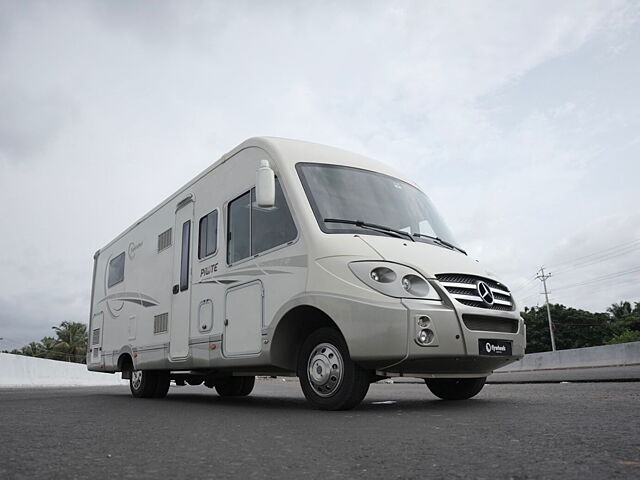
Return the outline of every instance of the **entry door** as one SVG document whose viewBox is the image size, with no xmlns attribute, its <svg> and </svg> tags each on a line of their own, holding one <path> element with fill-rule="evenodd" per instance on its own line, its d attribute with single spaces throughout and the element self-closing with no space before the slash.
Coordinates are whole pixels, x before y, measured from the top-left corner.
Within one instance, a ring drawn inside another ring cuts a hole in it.
<svg viewBox="0 0 640 480">
<path fill-rule="evenodd" d="M 261 350 L 261 344 L 263 316 L 263 288 L 260 280 L 229 289 L 226 296 L 223 348 L 224 356 L 232 356 L 258 354 Z"/>
<path fill-rule="evenodd" d="M 172 312 L 170 320 L 170 347 L 169 355 L 171 360 L 178 360 L 186 358 L 189 353 L 189 347 L 191 300 L 191 263 L 193 230 L 193 221 L 194 203 L 188 198 L 176 212 L 174 256 L 172 299 Z"/>
</svg>

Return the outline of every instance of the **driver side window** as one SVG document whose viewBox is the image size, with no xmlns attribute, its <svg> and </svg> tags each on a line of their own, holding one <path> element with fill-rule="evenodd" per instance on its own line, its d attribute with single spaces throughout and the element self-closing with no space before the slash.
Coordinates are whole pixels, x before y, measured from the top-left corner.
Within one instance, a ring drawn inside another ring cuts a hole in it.
<svg viewBox="0 0 640 480">
<path fill-rule="evenodd" d="M 275 188 L 275 205 L 271 208 L 261 208 L 256 205 L 255 187 L 228 204 L 228 219 L 227 262 L 231 264 L 241 260 L 258 254 L 294 240 L 298 234 L 279 182 L 276 177 Z"/>
</svg>

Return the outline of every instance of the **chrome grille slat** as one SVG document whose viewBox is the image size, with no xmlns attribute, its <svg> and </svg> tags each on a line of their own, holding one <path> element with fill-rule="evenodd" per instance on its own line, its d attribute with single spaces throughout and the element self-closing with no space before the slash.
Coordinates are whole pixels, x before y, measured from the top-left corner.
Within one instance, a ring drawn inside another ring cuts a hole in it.
<svg viewBox="0 0 640 480">
<path fill-rule="evenodd" d="M 463 274 L 440 274 L 435 276 L 440 283 L 454 299 L 465 305 L 479 308 L 509 311 L 514 309 L 514 302 L 508 288 L 504 285 L 493 280 L 478 276 Z M 486 304 L 477 292 L 476 285 L 479 281 L 486 283 L 493 294 L 494 300 L 492 304 Z"/>
<path fill-rule="evenodd" d="M 502 290 L 494 288 L 491 288 L 491 290 L 494 294 L 498 294 L 508 296 L 510 296 L 510 293 L 507 291 Z"/>
</svg>

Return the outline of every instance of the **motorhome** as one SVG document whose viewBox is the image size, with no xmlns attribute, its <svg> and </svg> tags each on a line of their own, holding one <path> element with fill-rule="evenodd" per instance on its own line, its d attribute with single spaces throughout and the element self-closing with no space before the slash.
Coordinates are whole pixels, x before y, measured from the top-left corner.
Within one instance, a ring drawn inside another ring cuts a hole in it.
<svg viewBox="0 0 640 480">
<path fill-rule="evenodd" d="M 371 383 L 387 377 L 421 377 L 430 391 L 444 400 L 468 399 L 478 394 L 492 371 L 524 356 L 526 329 L 509 288 L 463 250 L 427 196 L 415 183 L 383 163 L 333 147 L 281 138 L 264 137 L 247 139 L 94 254 L 87 369 L 107 373 L 123 372 L 134 397 L 165 397 L 171 385 L 206 385 L 224 396 L 250 395 L 257 376 L 297 376 L 306 399 L 316 408 L 331 410 L 354 408 L 363 400 Z"/>
</svg>

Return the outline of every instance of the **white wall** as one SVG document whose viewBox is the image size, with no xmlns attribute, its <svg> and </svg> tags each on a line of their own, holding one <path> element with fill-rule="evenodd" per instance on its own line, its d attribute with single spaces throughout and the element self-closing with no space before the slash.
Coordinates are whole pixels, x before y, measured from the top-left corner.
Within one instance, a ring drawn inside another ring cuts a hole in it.
<svg viewBox="0 0 640 480">
<path fill-rule="evenodd" d="M 10 354 L 0 353 L 0 387 L 23 387 L 46 386 L 90 386 L 113 385 L 127 385 L 128 381 L 123 381 L 120 374 L 108 374 L 97 372 L 89 372 L 84 364 L 72 363 Z"/>
<path fill-rule="evenodd" d="M 507 372 L 551 370 L 556 369 L 566 369 L 590 367 L 603 367 L 630 366 L 640 364 L 640 342 L 630 342 L 621 344 L 562 350 L 554 352 L 547 352 L 527 354 L 519 361 L 497 370 L 497 373 Z"/>
</svg>

